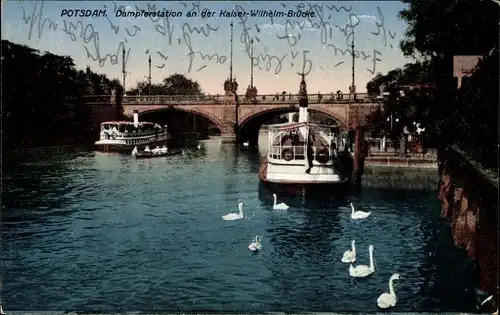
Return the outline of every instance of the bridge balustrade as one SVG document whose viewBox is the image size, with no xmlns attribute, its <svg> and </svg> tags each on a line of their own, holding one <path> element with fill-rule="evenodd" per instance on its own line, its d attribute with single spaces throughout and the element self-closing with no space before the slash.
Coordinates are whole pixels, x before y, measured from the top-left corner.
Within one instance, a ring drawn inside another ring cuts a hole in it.
<svg viewBox="0 0 500 315">
<path fill-rule="evenodd" d="M 122 105 L 188 105 L 224 105 L 226 100 L 226 95 L 137 95 L 132 96 L 124 96 L 122 99 Z M 243 95 L 238 95 L 238 104 L 256 104 L 260 103 L 271 104 L 297 104 L 299 101 L 299 94 L 269 94 L 267 95 L 258 95 L 254 97 L 248 98 Z M 308 97 L 309 104 L 334 104 L 339 103 L 343 104 L 351 100 L 351 94 L 339 94 L 332 93 L 328 94 L 309 94 Z M 87 102 L 91 104 L 110 103 L 111 99 L 110 95 L 96 95 L 94 96 L 86 96 Z M 359 103 L 369 103 L 377 101 L 367 93 L 356 93 L 354 102 Z"/>
</svg>

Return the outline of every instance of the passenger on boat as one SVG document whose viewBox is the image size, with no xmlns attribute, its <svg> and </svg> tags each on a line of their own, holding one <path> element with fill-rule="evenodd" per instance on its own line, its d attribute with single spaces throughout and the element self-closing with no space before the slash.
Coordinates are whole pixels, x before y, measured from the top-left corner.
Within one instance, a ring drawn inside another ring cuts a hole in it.
<svg viewBox="0 0 500 315">
<path fill-rule="evenodd" d="M 297 133 L 293 133 L 293 144 L 294 146 L 298 145 L 299 141 L 299 135 Z"/>
<path fill-rule="evenodd" d="M 168 148 L 164 145 L 163 145 L 160 152 L 163 153 L 168 153 Z"/>
<path fill-rule="evenodd" d="M 308 168 L 305 172 L 308 174 L 310 173 L 311 169 L 313 166 L 314 153 L 313 146 L 313 141 L 312 137 L 309 137 L 307 147 L 307 153 Z"/>
<path fill-rule="evenodd" d="M 337 156 L 337 147 L 334 139 L 332 139 L 331 146 L 332 154 L 335 159 Z"/>
<path fill-rule="evenodd" d="M 144 152 L 151 152 L 150 148 L 148 147 L 150 146 L 146 146 L 144 150 Z"/>
<path fill-rule="evenodd" d="M 159 147 L 160 146 L 156 146 L 151 152 L 154 154 L 159 154 L 161 150 Z"/>
</svg>

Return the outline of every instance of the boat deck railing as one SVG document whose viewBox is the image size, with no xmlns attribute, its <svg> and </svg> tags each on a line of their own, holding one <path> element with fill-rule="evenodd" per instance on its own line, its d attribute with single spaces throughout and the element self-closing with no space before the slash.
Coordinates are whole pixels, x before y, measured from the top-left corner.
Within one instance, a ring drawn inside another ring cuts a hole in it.
<svg viewBox="0 0 500 315">
<path fill-rule="evenodd" d="M 110 131 L 108 129 L 107 133 L 109 138 L 111 138 L 113 134 L 117 135 L 115 137 L 116 139 L 133 138 L 145 136 L 166 135 L 168 131 L 162 131 L 155 134 L 153 130 L 153 132 L 138 132 L 134 131 L 130 132 Z M 104 135 L 101 130 L 101 137 L 102 139 Z"/>
<path fill-rule="evenodd" d="M 269 158 L 286 161 L 284 158 L 283 153 L 286 149 L 290 149 L 292 153 L 292 159 L 288 161 L 301 160 L 306 160 L 307 148 L 306 144 L 302 146 L 279 145 L 276 146 L 271 146 L 268 154 Z M 321 149 L 325 149 L 325 147 L 319 147 L 312 146 L 314 159 L 315 161 L 317 152 Z M 332 149 L 328 148 L 330 159 L 333 155 Z"/>
</svg>

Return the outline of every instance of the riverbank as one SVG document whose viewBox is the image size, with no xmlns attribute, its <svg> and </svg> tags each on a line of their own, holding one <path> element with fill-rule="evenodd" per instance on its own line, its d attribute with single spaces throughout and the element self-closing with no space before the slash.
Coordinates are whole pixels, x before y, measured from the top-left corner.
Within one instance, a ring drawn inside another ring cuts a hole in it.
<svg viewBox="0 0 500 315">
<path fill-rule="evenodd" d="M 439 184 L 439 175 L 437 167 L 435 168 L 430 165 L 418 166 L 420 165 L 412 165 L 408 166 L 404 165 L 397 166 L 393 165 L 366 164 L 362 178 L 362 187 L 369 188 L 396 189 L 436 190 Z"/>
</svg>

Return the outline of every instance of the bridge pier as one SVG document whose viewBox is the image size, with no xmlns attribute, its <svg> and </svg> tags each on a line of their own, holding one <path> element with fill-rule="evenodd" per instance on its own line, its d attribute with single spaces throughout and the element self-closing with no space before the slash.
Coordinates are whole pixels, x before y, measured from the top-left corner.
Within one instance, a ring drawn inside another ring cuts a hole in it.
<svg viewBox="0 0 500 315">
<path fill-rule="evenodd" d="M 234 91 L 226 91 L 223 113 L 223 124 L 221 127 L 221 139 L 222 143 L 237 143 L 238 127 L 238 97 Z"/>
<path fill-rule="evenodd" d="M 234 124 L 226 123 L 221 129 L 221 139 L 222 143 L 236 143 L 237 141 L 237 128 L 236 124 Z"/>
</svg>

